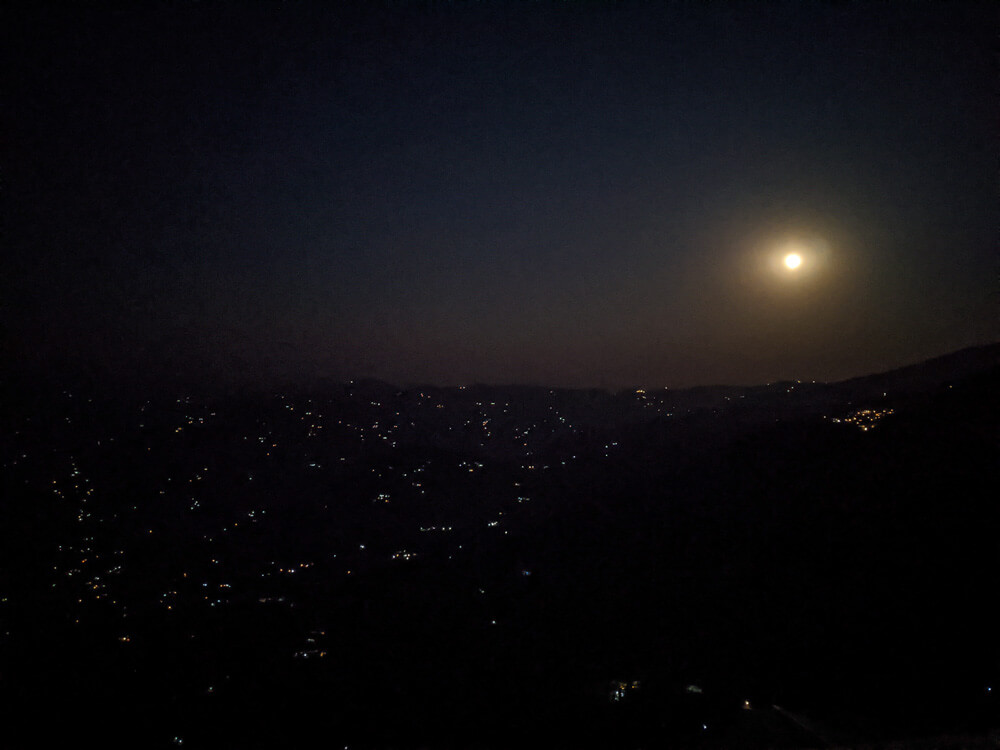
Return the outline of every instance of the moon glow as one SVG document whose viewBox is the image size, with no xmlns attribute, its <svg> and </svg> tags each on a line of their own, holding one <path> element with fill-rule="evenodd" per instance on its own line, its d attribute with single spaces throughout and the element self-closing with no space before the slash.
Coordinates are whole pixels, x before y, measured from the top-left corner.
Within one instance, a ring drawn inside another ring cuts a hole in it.
<svg viewBox="0 0 1000 750">
<path fill-rule="evenodd" d="M 796 253 L 789 253 L 784 258 L 784 265 L 790 270 L 795 270 L 802 264 L 802 257 Z"/>
</svg>

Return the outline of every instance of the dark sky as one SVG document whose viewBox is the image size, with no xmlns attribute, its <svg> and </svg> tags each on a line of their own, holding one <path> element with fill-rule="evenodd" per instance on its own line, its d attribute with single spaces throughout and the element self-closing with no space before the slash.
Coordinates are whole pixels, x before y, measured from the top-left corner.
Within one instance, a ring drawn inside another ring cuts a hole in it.
<svg viewBox="0 0 1000 750">
<path fill-rule="evenodd" d="M 28 4 L 4 10 L 2 342 L 12 360 L 50 367 L 82 366 L 114 375 L 156 372 L 243 382 L 292 377 L 377 377 L 400 383 L 533 383 L 576 386 L 750 384 L 789 378 L 828 380 L 871 372 L 1000 338 L 998 283 L 997 14 L 990 4 L 850 3 L 373 3 L 348 11 L 303 2 L 223 3 L 175 1 L 97 10 L 40 9 Z M 805 262 L 795 273 L 780 267 L 783 251 L 794 244 Z"/>
</svg>

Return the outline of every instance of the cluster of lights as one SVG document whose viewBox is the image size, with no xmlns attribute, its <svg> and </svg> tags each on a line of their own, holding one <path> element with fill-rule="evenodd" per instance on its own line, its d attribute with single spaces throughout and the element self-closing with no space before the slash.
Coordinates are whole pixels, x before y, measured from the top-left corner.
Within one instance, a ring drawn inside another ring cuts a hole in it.
<svg viewBox="0 0 1000 750">
<path fill-rule="evenodd" d="M 609 700 L 616 703 L 621 701 L 628 695 L 630 691 L 634 691 L 639 689 L 641 684 L 637 679 L 630 682 L 622 681 L 614 681 L 609 696 Z"/>
<path fill-rule="evenodd" d="M 887 408 L 885 409 L 863 409 L 855 411 L 843 419 L 833 418 L 831 421 L 835 423 L 842 423 L 851 424 L 857 426 L 861 431 L 866 432 L 874 428 L 879 421 L 889 415 L 893 414 L 893 409 Z"/>
</svg>

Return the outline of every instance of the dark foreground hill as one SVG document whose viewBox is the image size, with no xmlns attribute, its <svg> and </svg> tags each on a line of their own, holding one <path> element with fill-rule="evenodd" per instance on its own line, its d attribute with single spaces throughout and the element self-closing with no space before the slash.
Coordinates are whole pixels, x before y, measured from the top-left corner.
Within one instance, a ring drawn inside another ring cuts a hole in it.
<svg viewBox="0 0 1000 750">
<path fill-rule="evenodd" d="M 2 447 L 0 683 L 13 747 L 91 738 L 108 747 L 813 747 L 901 741 L 917 746 L 983 743 L 999 722 L 995 692 L 1000 676 L 995 614 L 1000 347 L 964 351 L 912 368 L 838 384 L 784 383 L 755 387 L 619 393 L 497 388 L 425 389 L 361 383 L 296 393 L 112 398 L 84 389 L 7 386 Z"/>
</svg>

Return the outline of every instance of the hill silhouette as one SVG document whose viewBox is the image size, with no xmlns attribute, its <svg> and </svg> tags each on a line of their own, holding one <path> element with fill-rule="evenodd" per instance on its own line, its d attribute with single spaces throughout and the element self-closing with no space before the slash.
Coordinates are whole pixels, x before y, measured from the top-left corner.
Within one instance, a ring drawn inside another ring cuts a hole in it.
<svg viewBox="0 0 1000 750">
<path fill-rule="evenodd" d="M 491 386 L 403 388 L 375 381 L 322 385 L 311 391 L 134 397 L 79 384 L 5 381 L 1 526 L 5 592 L 3 698 L 23 720 L 42 705 L 64 717 L 61 726 L 12 723 L 11 735 L 57 740 L 99 731 L 107 746 L 233 746 L 311 745 L 315 738 L 360 747 L 658 746 L 687 747 L 796 747 L 957 737 L 978 743 L 999 721 L 993 692 L 1000 667 L 991 609 L 998 568 L 995 552 L 1000 346 L 992 345 L 845 382 L 618 392 Z M 107 727 L 99 719 L 111 706 L 121 718 Z"/>
</svg>

